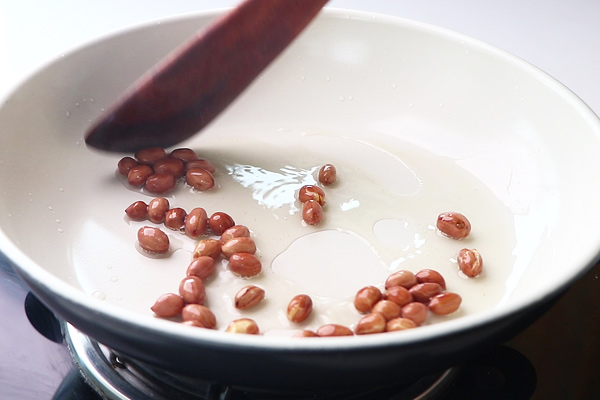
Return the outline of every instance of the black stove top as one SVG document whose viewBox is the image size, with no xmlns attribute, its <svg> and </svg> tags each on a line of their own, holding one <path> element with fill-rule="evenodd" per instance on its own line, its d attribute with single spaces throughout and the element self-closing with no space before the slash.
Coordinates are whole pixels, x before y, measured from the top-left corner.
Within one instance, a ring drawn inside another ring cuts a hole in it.
<svg viewBox="0 0 600 400">
<path fill-rule="evenodd" d="M 107 392 L 112 398 L 157 399 L 217 399 L 221 400 L 264 399 L 345 399 L 423 399 L 593 399 L 600 395 L 600 265 L 596 266 L 576 283 L 550 310 L 528 329 L 503 346 L 493 349 L 487 354 L 435 376 L 424 377 L 410 385 L 392 385 L 384 387 L 369 387 L 349 392 L 271 392 L 223 386 L 172 375 L 168 375 L 169 388 L 157 387 L 151 390 L 157 376 L 166 376 L 163 372 L 121 356 L 79 333 L 72 327 L 59 321 L 29 292 L 27 287 L 11 268 L 0 253 L 0 349 L 0 400 L 32 400 L 59 399 L 98 400 L 103 398 L 87 383 L 108 377 L 118 394 Z M 91 378 L 83 378 L 79 364 Z M 74 357 L 68 348 L 78 349 Z"/>
</svg>

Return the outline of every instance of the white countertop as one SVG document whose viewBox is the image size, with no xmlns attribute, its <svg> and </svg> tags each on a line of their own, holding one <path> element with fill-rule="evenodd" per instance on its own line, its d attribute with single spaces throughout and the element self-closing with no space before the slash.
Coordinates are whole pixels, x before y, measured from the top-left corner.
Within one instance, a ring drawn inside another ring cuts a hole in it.
<svg viewBox="0 0 600 400">
<path fill-rule="evenodd" d="M 596 113 L 600 114 L 600 75 L 597 67 L 600 63 L 600 1 L 594 0 L 455 0 L 451 1 L 435 0 L 331 0 L 327 7 L 362 10 L 394 15 L 437 25 L 489 43 L 524 59 L 550 74 L 568 87 L 587 103 Z M 166 1 L 104 0 L 100 2 L 86 2 L 78 0 L 56 0 L 52 1 L 34 0 L 0 0 L 0 98 L 4 97 L 15 85 L 49 61 L 93 38 L 133 25 L 174 15 L 208 9 L 228 7 L 238 4 L 237 0 L 188 0 Z"/>
</svg>

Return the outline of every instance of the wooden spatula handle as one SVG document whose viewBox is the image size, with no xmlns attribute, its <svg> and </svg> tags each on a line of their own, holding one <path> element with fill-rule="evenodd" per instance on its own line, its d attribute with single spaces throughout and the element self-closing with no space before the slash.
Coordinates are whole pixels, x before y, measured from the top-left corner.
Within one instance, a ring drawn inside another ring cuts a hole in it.
<svg viewBox="0 0 600 400">
<path fill-rule="evenodd" d="M 288 46 L 319 12 L 328 0 L 245 0 L 245 1 L 170 54 L 138 80 L 98 121 L 86 134 L 86 144 L 104 150 L 130 152 L 146 147 L 170 147 L 190 137 L 206 126 L 221 112 Z"/>
</svg>

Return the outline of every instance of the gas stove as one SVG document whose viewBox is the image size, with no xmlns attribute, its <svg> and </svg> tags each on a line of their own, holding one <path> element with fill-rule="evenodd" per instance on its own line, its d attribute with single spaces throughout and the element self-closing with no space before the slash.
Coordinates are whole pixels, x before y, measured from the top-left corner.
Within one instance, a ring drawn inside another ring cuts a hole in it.
<svg viewBox="0 0 600 400">
<path fill-rule="evenodd" d="M 80 332 L 72 326 L 59 320 L 30 292 L 25 284 L 0 254 L 0 304 L 2 308 L 0 338 L 0 397 L 7 400 L 52 399 L 70 400 L 133 399 L 229 400 L 256 399 L 322 400 L 335 399 L 393 399 L 397 400 L 462 399 L 504 399 L 593 398 L 600 393 L 598 382 L 600 361 L 600 314 L 597 309 L 591 310 L 593 304 L 600 304 L 600 265 L 583 277 L 541 318 L 529 328 L 511 341 L 467 362 L 437 374 L 420 378 L 409 384 L 394 384 L 378 387 L 366 387 L 352 390 L 284 391 L 229 386 L 180 375 L 151 366 L 118 353 Z M 560 349 L 542 347 L 551 338 L 559 339 L 562 334 L 573 334 L 574 339 L 564 341 Z M 563 373 L 561 379 L 552 377 L 553 365 Z M 569 326 L 580 317 L 585 326 Z M 578 302 L 587 303 L 591 307 L 578 307 Z M 567 397 L 560 396 L 560 390 L 567 391 Z M 552 354 L 550 363 L 543 354 Z M 556 324 L 556 317 L 563 322 Z M 564 369 L 561 363 L 570 367 Z"/>
</svg>

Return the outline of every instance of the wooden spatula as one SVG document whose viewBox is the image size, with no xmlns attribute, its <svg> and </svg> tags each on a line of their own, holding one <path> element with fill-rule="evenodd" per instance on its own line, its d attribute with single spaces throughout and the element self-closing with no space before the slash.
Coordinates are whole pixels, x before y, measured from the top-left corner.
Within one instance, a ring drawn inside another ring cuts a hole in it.
<svg viewBox="0 0 600 400">
<path fill-rule="evenodd" d="M 86 134 L 85 140 L 88 145 L 107 151 L 132 152 L 142 148 L 158 146 L 170 147 L 194 135 L 208 124 L 234 100 L 298 35 L 319 12 L 328 0 L 245 0 L 245 1 L 170 54 L 144 75 L 107 110 Z"/>
</svg>

